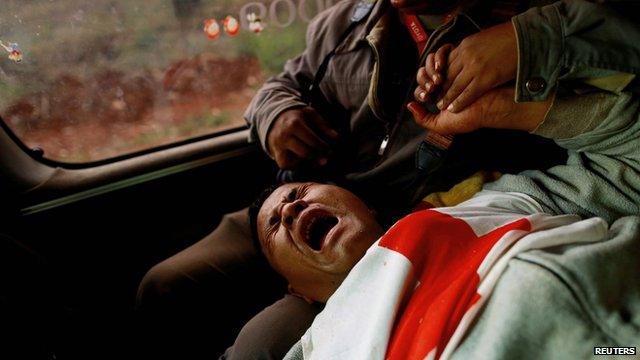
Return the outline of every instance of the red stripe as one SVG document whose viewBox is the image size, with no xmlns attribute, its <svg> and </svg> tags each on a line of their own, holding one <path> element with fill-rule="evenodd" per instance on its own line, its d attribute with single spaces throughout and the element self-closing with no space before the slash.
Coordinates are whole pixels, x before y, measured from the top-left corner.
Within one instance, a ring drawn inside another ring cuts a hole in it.
<svg viewBox="0 0 640 360">
<path fill-rule="evenodd" d="M 492 248 L 508 231 L 515 230 L 530 231 L 531 225 L 527 219 L 521 219 L 496 229 L 485 235 L 477 237 L 470 226 L 463 220 L 431 210 L 425 210 L 408 215 L 389 231 L 380 241 L 380 246 L 402 253 L 411 261 L 416 279 L 420 284 L 414 291 L 400 318 L 396 323 L 387 352 L 387 359 L 422 359 L 437 346 L 437 359 L 464 315 L 473 304 L 480 298 L 476 291 L 479 283 L 477 269 Z"/>
<path fill-rule="evenodd" d="M 419 19 L 416 15 L 405 14 L 401 14 L 402 19 L 409 32 L 413 39 L 416 44 L 418 50 L 418 54 L 422 54 L 427 42 L 429 35 L 425 30 L 421 23 Z"/>
</svg>

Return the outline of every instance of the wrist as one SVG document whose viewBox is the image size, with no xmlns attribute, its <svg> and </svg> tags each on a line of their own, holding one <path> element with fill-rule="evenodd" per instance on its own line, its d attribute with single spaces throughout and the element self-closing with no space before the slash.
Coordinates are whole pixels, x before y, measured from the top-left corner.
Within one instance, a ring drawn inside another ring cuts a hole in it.
<svg viewBox="0 0 640 360">
<path fill-rule="evenodd" d="M 512 23 L 510 21 L 497 25 L 500 34 L 502 35 L 498 38 L 504 39 L 501 45 L 502 45 L 501 57 L 502 63 L 500 67 L 502 73 L 500 83 L 503 84 L 516 79 L 519 61 L 518 42 L 515 29 Z"/>
<path fill-rule="evenodd" d="M 516 130 L 521 130 L 531 132 L 537 128 L 543 121 L 552 103 L 552 97 L 545 101 L 517 103 L 513 100 L 514 95 L 514 91 L 513 87 L 507 86 L 492 91 L 485 96 L 489 96 L 484 103 L 484 108 L 480 115 L 480 127 L 491 128 L 496 128 Z"/>
<path fill-rule="evenodd" d="M 301 106 L 292 106 L 294 107 L 289 107 L 282 110 L 276 115 L 274 117 L 266 133 L 265 151 L 269 157 L 275 160 L 275 156 L 273 150 L 276 144 L 278 137 L 277 135 L 278 129 L 283 121 L 288 117 L 291 112 L 297 111 L 303 107 Z"/>
<path fill-rule="evenodd" d="M 523 103 L 518 104 L 518 106 L 526 106 L 528 107 L 519 113 L 525 114 L 524 118 L 522 122 L 522 129 L 528 132 L 532 132 L 540 126 L 544 120 L 548 112 L 551 105 L 552 98 L 550 96 L 547 100 L 543 101 L 538 101 Z"/>
<path fill-rule="evenodd" d="M 518 113 L 523 114 L 522 129 L 528 132 L 533 132 L 544 122 L 553 102 L 554 96 L 549 96 L 546 100 L 542 101 L 519 103 L 516 105 L 520 108 Z"/>
</svg>

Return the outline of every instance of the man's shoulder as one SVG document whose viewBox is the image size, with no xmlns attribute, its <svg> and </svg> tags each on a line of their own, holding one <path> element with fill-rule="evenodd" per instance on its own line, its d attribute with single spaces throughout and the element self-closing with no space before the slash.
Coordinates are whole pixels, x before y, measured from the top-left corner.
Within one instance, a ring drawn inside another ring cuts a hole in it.
<svg viewBox="0 0 640 360">
<path fill-rule="evenodd" d="M 368 2 L 373 5 L 374 9 L 382 2 L 387 0 L 342 0 L 321 12 L 313 19 L 309 26 L 308 33 L 308 41 L 329 40 L 339 38 L 352 22 L 352 18 L 356 12 L 358 8 L 364 2 Z M 360 26 L 365 26 L 372 14 L 371 12 L 359 19 Z"/>
<path fill-rule="evenodd" d="M 356 7 L 362 0 L 342 0 L 327 8 L 318 14 L 313 20 L 314 22 L 319 21 L 334 21 L 340 19 L 349 20 L 353 12 Z"/>
</svg>

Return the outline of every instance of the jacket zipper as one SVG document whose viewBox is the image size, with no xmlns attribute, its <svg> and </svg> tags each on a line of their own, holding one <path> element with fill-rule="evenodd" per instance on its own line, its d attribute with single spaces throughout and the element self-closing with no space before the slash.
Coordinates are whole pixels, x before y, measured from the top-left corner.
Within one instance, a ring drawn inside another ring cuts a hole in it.
<svg viewBox="0 0 640 360">
<path fill-rule="evenodd" d="M 387 158 L 388 154 L 387 150 L 390 146 L 391 141 L 394 137 L 405 114 L 407 110 L 403 107 L 413 92 L 413 89 L 416 85 L 415 79 L 409 88 L 404 100 L 403 105 L 392 126 L 388 121 L 386 125 L 387 130 L 378 150 L 378 154 L 381 158 L 379 159 L 378 164 L 382 163 Z M 450 29 L 455 26 L 456 21 L 453 20 L 435 30 L 429 37 L 425 45 L 425 49 L 422 54 L 419 63 L 420 65 L 424 63 L 426 57 L 434 43 L 436 43 L 442 37 L 442 33 Z M 379 64 L 379 55 L 377 49 L 369 42 L 370 46 L 374 49 L 374 53 L 376 60 L 376 64 Z M 376 93 L 373 100 L 377 99 Z"/>
<path fill-rule="evenodd" d="M 371 94 L 371 102 L 370 106 L 375 116 L 381 119 L 385 117 L 378 113 L 379 105 L 377 94 L 377 92 L 373 89 L 377 89 L 378 85 L 379 74 L 380 68 L 380 58 L 379 53 L 377 48 L 374 44 L 370 36 L 367 36 L 366 39 L 368 44 L 372 50 L 375 60 L 373 72 L 371 82 L 370 88 Z M 390 122 L 385 120 L 385 135 L 381 143 L 377 152 L 378 156 L 383 156 L 390 138 Z"/>
</svg>

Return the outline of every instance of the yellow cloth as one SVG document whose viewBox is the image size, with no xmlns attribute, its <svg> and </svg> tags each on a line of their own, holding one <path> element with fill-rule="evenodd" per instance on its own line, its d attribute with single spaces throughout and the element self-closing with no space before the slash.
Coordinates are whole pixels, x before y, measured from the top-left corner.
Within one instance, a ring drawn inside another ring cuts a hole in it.
<svg viewBox="0 0 640 360">
<path fill-rule="evenodd" d="M 469 199 L 478 192 L 480 191 L 485 183 L 497 180 L 502 175 L 498 172 L 480 171 L 472 175 L 468 178 L 455 185 L 449 190 L 445 192 L 438 192 L 427 195 L 422 201 L 434 206 L 435 207 L 447 207 L 454 206 Z"/>
<path fill-rule="evenodd" d="M 604 77 L 592 78 L 586 79 L 584 82 L 592 86 L 619 94 L 634 80 L 636 76 L 635 74 L 621 73 L 616 73 L 609 76 Z"/>
</svg>

